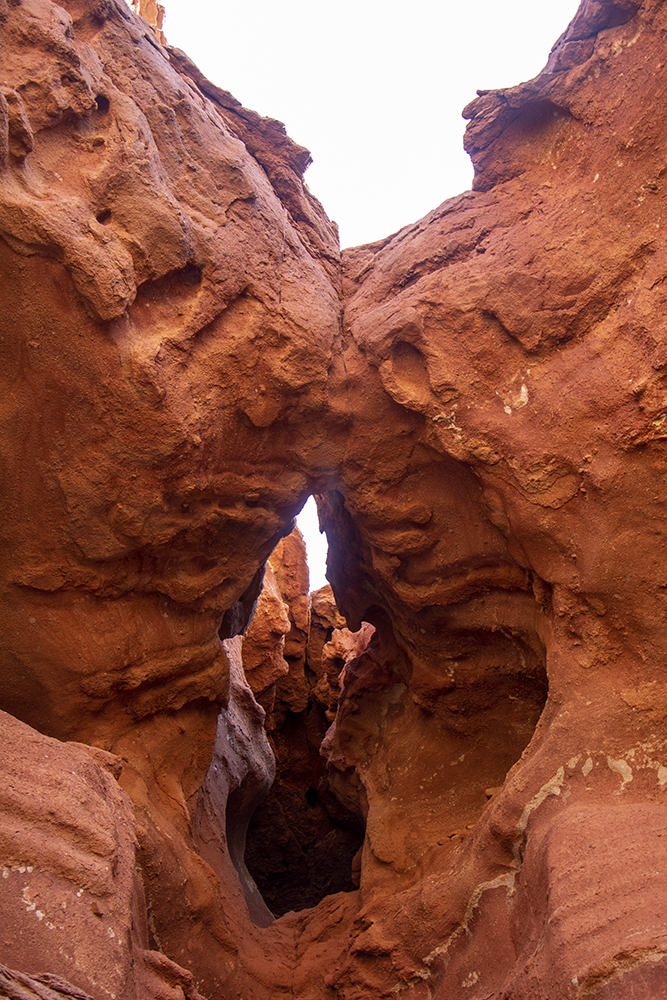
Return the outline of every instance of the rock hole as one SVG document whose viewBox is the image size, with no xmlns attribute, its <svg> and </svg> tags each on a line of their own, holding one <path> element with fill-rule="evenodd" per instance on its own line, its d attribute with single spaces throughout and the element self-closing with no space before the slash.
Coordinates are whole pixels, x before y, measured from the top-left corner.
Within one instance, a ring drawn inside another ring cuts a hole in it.
<svg viewBox="0 0 667 1000">
<path fill-rule="evenodd" d="M 96 96 L 95 102 L 97 111 L 103 114 L 109 113 L 110 108 L 110 101 L 104 94 L 100 94 Z"/>
<path fill-rule="evenodd" d="M 515 127 L 525 134 L 533 134 L 541 132 L 546 128 L 550 129 L 557 121 L 573 117 L 567 109 L 547 100 L 530 102 L 523 106 L 515 122 Z"/>
<path fill-rule="evenodd" d="M 96 218 L 99 223 L 104 225 L 110 221 L 111 217 L 111 213 L 110 209 L 104 209 L 96 215 Z"/>
<path fill-rule="evenodd" d="M 385 387 L 396 401 L 409 409 L 423 412 L 427 409 L 433 398 L 426 359 L 415 346 L 407 341 L 399 341 L 393 345 L 390 359 L 382 365 L 381 371 Z"/>
<path fill-rule="evenodd" d="M 308 805 L 312 806 L 316 805 L 319 800 L 319 796 L 317 792 L 314 788 L 310 787 L 306 792 L 305 798 Z"/>
</svg>

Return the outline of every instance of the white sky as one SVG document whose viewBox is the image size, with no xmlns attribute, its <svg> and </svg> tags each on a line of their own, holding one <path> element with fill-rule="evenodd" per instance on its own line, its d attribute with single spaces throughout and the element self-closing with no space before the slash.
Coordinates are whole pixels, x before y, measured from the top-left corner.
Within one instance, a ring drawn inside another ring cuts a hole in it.
<svg viewBox="0 0 667 1000">
<path fill-rule="evenodd" d="M 169 42 L 185 51 L 209 79 L 261 114 L 284 121 L 289 135 L 312 152 L 314 162 L 306 174 L 307 184 L 340 228 L 342 247 L 377 240 L 419 218 L 448 198 L 470 187 L 473 171 L 461 144 L 465 123 L 459 115 L 478 90 L 511 86 L 535 76 L 545 64 L 550 48 L 577 11 L 577 0 L 313 0 L 162 0 L 166 10 L 165 33 Z M 323 584 L 321 561 L 310 553 L 318 519 L 301 515 L 299 522 L 308 544 L 312 590 Z"/>
</svg>

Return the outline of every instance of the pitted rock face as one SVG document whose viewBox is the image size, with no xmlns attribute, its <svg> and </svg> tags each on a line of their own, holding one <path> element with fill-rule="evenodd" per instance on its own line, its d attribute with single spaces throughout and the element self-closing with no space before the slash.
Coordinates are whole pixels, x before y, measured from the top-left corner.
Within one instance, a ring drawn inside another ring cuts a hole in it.
<svg viewBox="0 0 667 1000">
<path fill-rule="evenodd" d="M 200 698 L 224 699 L 226 667 L 217 638 L 221 610 L 255 597 L 252 581 L 309 491 L 309 476 L 330 460 L 325 442 L 301 444 L 305 423 L 320 423 L 332 347 L 339 328 L 338 293 L 327 275 L 337 254 L 333 230 L 316 202 L 303 193 L 321 241 L 315 249 L 307 225 L 295 221 L 228 121 L 228 113 L 175 71 L 148 26 L 120 3 L 72 5 L 71 12 L 42 0 L 11 6 L 2 25 L 7 139 L 0 205 L 4 286 L 12 307 L 3 332 L 7 430 L 21 428 L 7 454 L 4 581 L 5 707 L 58 736 L 83 736 L 109 740 L 124 722 Z M 295 186 L 302 182 L 280 149 L 274 154 Z M 13 138 L 20 122 L 27 138 L 20 150 Z"/>
<path fill-rule="evenodd" d="M 80 749 L 64 749 L 68 777 L 34 766 L 23 796 L 4 796 L 10 863 L 0 889 L 5 923 L 27 928 L 18 940 L 0 931 L 0 963 L 38 985 L 50 973 L 93 997 L 236 996 L 382 1000 L 408 990 L 415 1000 L 652 999 L 667 988 L 667 937 L 661 885 L 667 774 L 664 583 L 665 348 L 665 5 L 658 0 L 586 0 L 537 79 L 472 101 L 466 143 L 476 165 L 475 187 L 385 241 L 345 252 L 341 277 L 335 230 L 301 181 L 309 156 L 278 125 L 243 109 L 119 2 L 10 0 L 0 4 L 3 62 L 0 203 L 3 356 L 2 707 L 29 752 L 70 738 L 102 749 L 83 767 Z M 304 788 L 292 784 L 293 818 L 324 794 L 366 834 L 347 889 L 273 921 L 248 873 L 242 852 L 248 820 L 273 771 L 256 693 L 288 667 L 276 688 L 271 739 Z M 263 565 L 309 492 L 317 493 L 330 544 L 330 579 L 349 629 L 365 629 L 353 656 L 336 646 L 316 596 L 310 626 L 300 573 L 274 561 L 276 621 L 258 619 L 249 687 L 241 675 L 240 641 L 262 586 Z M 78 952 L 48 945 L 42 906 L 18 878 L 29 863 L 32 883 L 66 899 Z M 99 915 L 92 903 L 124 927 L 118 962 L 93 981 Z M 333 710 L 314 787 L 305 787 L 315 730 Z M 83 813 L 109 780 L 109 760 L 134 806 L 114 784 L 90 823 Z M 10 791 L 21 756 L 4 763 L 1 788 Z"/>
</svg>

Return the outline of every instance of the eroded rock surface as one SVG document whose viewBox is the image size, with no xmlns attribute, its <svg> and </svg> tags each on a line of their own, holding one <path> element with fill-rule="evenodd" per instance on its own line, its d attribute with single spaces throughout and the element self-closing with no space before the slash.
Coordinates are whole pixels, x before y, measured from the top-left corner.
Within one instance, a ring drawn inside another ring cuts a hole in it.
<svg viewBox="0 0 667 1000">
<path fill-rule="evenodd" d="M 302 185 L 304 154 L 273 124 L 248 115 L 259 131 L 277 135 L 271 167 L 292 199 L 282 198 L 234 128 L 243 111 L 204 96 L 187 75 L 178 73 L 150 27 L 121 2 L 56 4 L 29 0 L 2 8 L 4 150 L 0 213 L 3 289 L 9 304 L 2 317 L 3 369 L 2 708 L 51 737 L 94 744 L 124 759 L 120 782 L 134 801 L 152 944 L 195 974 L 204 991 L 213 996 L 237 966 L 237 934 L 252 940 L 253 929 L 238 877 L 231 890 L 236 902 L 224 904 L 214 864 L 203 861 L 192 826 L 199 793 L 213 755 L 218 715 L 228 696 L 228 656 L 220 641 L 244 630 L 261 586 L 262 567 L 315 483 L 335 463 L 329 441 L 311 435 L 327 410 L 329 360 L 340 331 L 336 231 Z M 0 960 L 17 969 L 12 937 Z M 241 705 L 253 721 L 252 698 Z"/>
<path fill-rule="evenodd" d="M 667 10 L 660 0 L 586 0 L 537 79 L 472 101 L 466 143 L 477 169 L 473 188 L 386 240 L 339 255 L 336 230 L 302 182 L 309 153 L 212 83 L 119 0 L 0 1 L 3 72 L 0 121 L 2 547 L 0 565 L 2 760 L 0 987 L 6 994 L 173 999 L 229 997 L 382 1000 L 408 990 L 416 1000 L 653 999 L 667 990 L 667 927 L 662 906 L 667 775 L 664 583 L 665 519 L 665 110 Z M 299 539 L 284 542 L 264 580 L 264 567 L 309 493 L 317 494 L 330 545 L 329 573 L 338 608 L 321 592 L 308 601 Z M 364 843 L 345 860 L 351 884 L 322 898 L 321 870 L 340 865 L 339 842 L 325 840 L 337 815 Z M 280 915 L 275 921 L 250 874 L 259 855 L 286 858 Z M 296 822 L 317 847 L 308 862 L 289 846 Z M 271 785 L 276 756 L 278 783 L 245 842 L 252 812 Z"/>
<path fill-rule="evenodd" d="M 137 866 L 137 824 L 132 804 L 117 782 L 124 764 L 118 757 L 97 748 L 51 740 L 2 711 L 0 718 L 3 751 L 0 829 L 1 870 L 0 921 L 3 958 L 21 970 L 0 966 L 0 995 L 21 1000 L 35 996 L 47 1000 L 62 996 L 87 1000 L 101 996 L 134 999 L 171 996 L 199 1000 L 191 973 L 149 947 L 146 901 Z"/>
</svg>

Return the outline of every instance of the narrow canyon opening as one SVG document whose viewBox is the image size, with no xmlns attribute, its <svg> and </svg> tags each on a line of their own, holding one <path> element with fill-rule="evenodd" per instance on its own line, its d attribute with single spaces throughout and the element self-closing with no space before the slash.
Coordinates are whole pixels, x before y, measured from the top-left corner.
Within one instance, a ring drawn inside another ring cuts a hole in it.
<svg viewBox="0 0 667 1000">
<path fill-rule="evenodd" d="M 344 806 L 331 791 L 325 761 L 319 749 L 335 714 L 339 675 L 356 646 L 334 602 L 333 594 L 325 578 L 327 551 L 326 535 L 320 535 L 316 505 L 311 496 L 296 521 L 303 540 L 296 533 L 278 547 L 270 562 L 289 610 L 290 626 L 282 652 L 289 672 L 258 698 L 267 711 L 266 729 L 276 759 L 276 777 L 269 794 L 254 814 L 247 832 L 245 862 L 271 912 L 276 916 L 316 905 L 324 896 L 341 891 L 350 891 L 358 887 L 358 857 L 365 835 L 365 822 Z M 298 549 L 311 584 L 301 581 L 302 595 L 295 595 L 295 579 L 299 574 L 293 549 Z M 305 597 L 309 605 L 305 619 L 298 603 Z"/>
<path fill-rule="evenodd" d="M 359 887 L 367 808 L 364 785 L 376 781 L 372 761 L 356 774 L 354 763 L 332 773 L 319 750 L 336 715 L 340 679 L 350 670 L 357 678 L 379 667 L 386 675 L 386 690 L 372 682 L 369 696 L 355 694 L 354 727 L 384 740 L 392 778 L 381 794 L 400 804 L 400 815 L 414 814 L 421 840 L 413 861 L 428 848 L 448 853 L 465 839 L 532 738 L 548 696 L 545 650 L 538 634 L 545 594 L 521 573 L 508 589 L 482 584 L 471 598 L 447 606 L 426 608 L 412 617 L 423 649 L 419 656 L 394 635 L 394 626 L 381 608 L 367 609 L 379 631 L 369 647 L 375 629 L 366 622 L 359 633 L 349 632 L 328 585 L 309 592 L 306 616 L 302 605 L 308 584 L 295 587 L 298 562 L 306 560 L 303 539 L 295 532 L 281 543 L 270 559 L 271 578 L 279 587 L 290 624 L 281 647 L 286 672 L 256 696 L 267 712 L 266 730 L 276 761 L 276 780 L 249 822 L 244 861 L 273 916 L 316 906 L 328 894 L 352 891 Z M 261 597 L 257 615 L 263 615 Z"/>
</svg>

